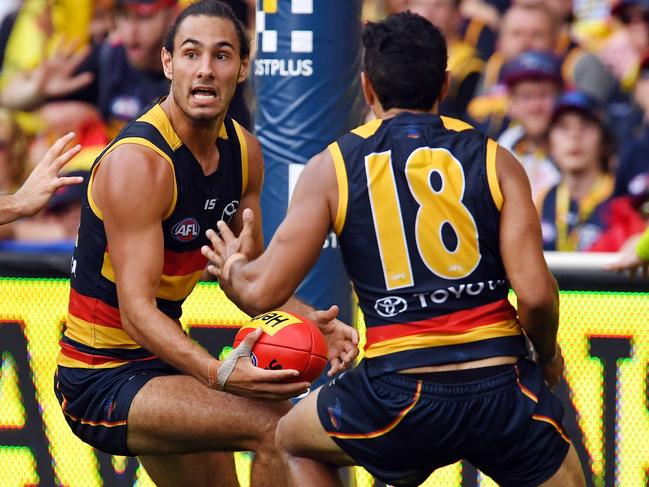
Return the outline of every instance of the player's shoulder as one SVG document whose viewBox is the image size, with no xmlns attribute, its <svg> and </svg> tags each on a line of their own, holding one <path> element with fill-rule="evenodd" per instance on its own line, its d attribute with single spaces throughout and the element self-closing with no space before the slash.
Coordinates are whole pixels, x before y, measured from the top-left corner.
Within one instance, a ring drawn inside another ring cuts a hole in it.
<svg viewBox="0 0 649 487">
<path fill-rule="evenodd" d="M 455 118 L 441 115 L 440 119 L 445 130 L 456 132 L 464 132 L 471 131 L 476 132 L 475 127 L 468 123 L 460 119 Z"/>
<path fill-rule="evenodd" d="M 152 144 L 158 147 L 165 148 L 174 151 L 182 145 L 182 141 L 176 132 L 171 122 L 158 102 L 156 101 L 148 106 L 133 120 L 124 126 L 111 144 L 119 143 L 123 139 L 128 139 L 134 142 L 138 139 L 144 139 L 143 145 L 147 145 Z"/>
<path fill-rule="evenodd" d="M 436 135 L 458 150 L 467 150 L 472 151 L 476 150 L 480 151 L 487 150 L 488 153 L 491 148 L 494 158 L 498 144 L 480 130 L 469 123 L 460 119 L 444 116 L 440 116 L 440 123 Z"/>
<path fill-rule="evenodd" d="M 261 145 L 257 137 L 245 127 L 241 123 L 237 122 L 234 118 L 226 117 L 226 120 L 230 120 L 240 142 L 244 142 L 253 152 L 259 152 L 261 155 Z"/>
<path fill-rule="evenodd" d="M 376 118 L 365 123 L 351 130 L 339 138 L 329 146 L 330 151 L 342 150 L 345 151 L 352 151 L 357 148 L 364 145 L 366 142 L 378 133 L 381 127 L 385 125 L 385 121 L 379 118 Z"/>
<path fill-rule="evenodd" d="M 490 144 L 489 141 L 494 142 L 480 130 L 476 128 L 472 125 L 460 119 L 444 116 L 439 116 L 440 122 L 433 131 L 433 137 L 443 141 L 455 150 L 464 151 L 482 151 L 486 149 L 493 149 L 497 147 L 496 143 Z"/>
<path fill-rule="evenodd" d="M 113 168 L 123 166 L 131 172 L 152 170 L 166 172 L 173 164 L 174 152 L 182 145 L 182 141 L 175 131 L 159 104 L 153 104 L 145 110 L 141 116 L 126 125 L 109 145 L 101 157 L 102 165 L 106 166 L 107 160 Z M 167 162 L 161 165 L 160 161 Z"/>
<path fill-rule="evenodd" d="M 109 167 L 111 171 L 129 174 L 130 177 L 151 177 L 160 176 L 164 174 L 173 174 L 173 167 L 169 157 L 159 150 L 151 146 L 136 142 L 127 142 L 117 146 L 103 157 L 100 164 L 105 168 Z"/>
</svg>

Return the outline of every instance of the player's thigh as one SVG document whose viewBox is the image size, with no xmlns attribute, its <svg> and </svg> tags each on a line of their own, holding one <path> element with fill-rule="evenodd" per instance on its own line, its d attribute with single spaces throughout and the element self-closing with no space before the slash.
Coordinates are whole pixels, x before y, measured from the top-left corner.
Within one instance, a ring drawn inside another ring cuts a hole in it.
<svg viewBox="0 0 649 487">
<path fill-rule="evenodd" d="M 199 453 L 172 455 L 143 455 L 138 458 L 157 487 L 175 487 L 179 486 L 206 487 L 239 487 L 234 461 L 233 454 L 228 452 L 201 452 Z"/>
<path fill-rule="evenodd" d="M 580 487 L 585 486 L 585 480 L 582 467 L 574 447 L 571 445 L 567 455 L 557 472 L 548 480 L 541 485 L 544 487 Z"/>
<path fill-rule="evenodd" d="M 147 382 L 138 392 L 134 398 L 128 413 L 128 447 L 135 455 L 188 453 L 213 450 L 247 450 L 256 451 L 260 448 L 273 447 L 274 432 L 277 422 L 290 408 L 290 403 L 252 400 L 210 389 L 194 378 L 186 375 L 158 376 Z"/>
<path fill-rule="evenodd" d="M 336 445 L 326 432 L 320 422 L 317 409 L 317 398 L 321 387 L 300 401 L 287 415 L 280 419 L 275 436 L 275 441 L 282 454 L 301 457 L 315 458 L 338 466 L 355 465 L 354 461 Z"/>
</svg>

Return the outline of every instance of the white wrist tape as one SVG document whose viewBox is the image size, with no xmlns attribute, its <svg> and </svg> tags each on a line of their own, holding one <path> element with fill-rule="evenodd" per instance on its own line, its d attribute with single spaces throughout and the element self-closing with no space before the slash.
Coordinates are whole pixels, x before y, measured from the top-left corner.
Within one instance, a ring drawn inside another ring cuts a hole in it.
<svg viewBox="0 0 649 487">
<path fill-rule="evenodd" d="M 221 364 L 218 370 L 217 379 L 218 389 L 224 392 L 225 385 L 229 377 L 233 371 L 239 358 L 244 357 L 250 357 L 251 353 L 251 347 L 243 342 L 232 350 L 228 356 Z"/>
</svg>

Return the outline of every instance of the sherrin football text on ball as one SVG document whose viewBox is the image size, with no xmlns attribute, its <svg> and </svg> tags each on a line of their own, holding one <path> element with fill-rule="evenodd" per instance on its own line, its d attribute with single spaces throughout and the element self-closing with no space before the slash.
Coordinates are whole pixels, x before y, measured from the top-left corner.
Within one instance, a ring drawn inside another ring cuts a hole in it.
<svg viewBox="0 0 649 487">
<path fill-rule="evenodd" d="M 252 362 L 258 367 L 271 370 L 286 369 L 293 369 L 299 371 L 299 375 L 290 381 L 304 381 L 313 382 L 323 371 L 327 362 L 327 347 L 324 337 L 315 323 L 301 316 L 284 311 L 271 311 L 255 317 L 249 322 L 242 326 L 235 338 L 234 347 L 238 346 L 245 337 L 259 327 L 264 331 L 252 349 Z"/>
</svg>

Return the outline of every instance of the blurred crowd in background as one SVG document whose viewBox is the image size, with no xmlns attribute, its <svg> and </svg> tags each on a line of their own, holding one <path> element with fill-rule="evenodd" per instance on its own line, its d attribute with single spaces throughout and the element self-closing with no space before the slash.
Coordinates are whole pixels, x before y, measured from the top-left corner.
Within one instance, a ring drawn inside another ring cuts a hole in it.
<svg viewBox="0 0 649 487">
<path fill-rule="evenodd" d="M 577 251 L 618 251 L 646 228 L 649 217 L 649 0 L 364 0 L 363 9 L 364 22 L 407 9 L 423 15 L 440 28 L 448 41 L 451 90 L 440 107 L 440 114 L 465 120 L 514 153 L 526 170 L 538 210 L 546 250 Z M 1 0 L 0 5 L 0 194 L 15 192 L 55 138 L 74 130 L 83 149 L 66 170 L 83 176 L 102 149 L 121 127 L 150 103 L 168 92 L 168 83 L 161 70 L 160 51 L 167 28 L 177 12 L 192 0 Z M 0 250 L 45 248 L 71 250 L 78 223 L 83 186 L 61 188 L 41 214 L 0 228 Z M 247 128 L 252 128 L 251 108 L 255 99 L 248 82 L 240 85 L 229 113 Z M 254 38 L 255 0 L 227 0 Z"/>
</svg>

